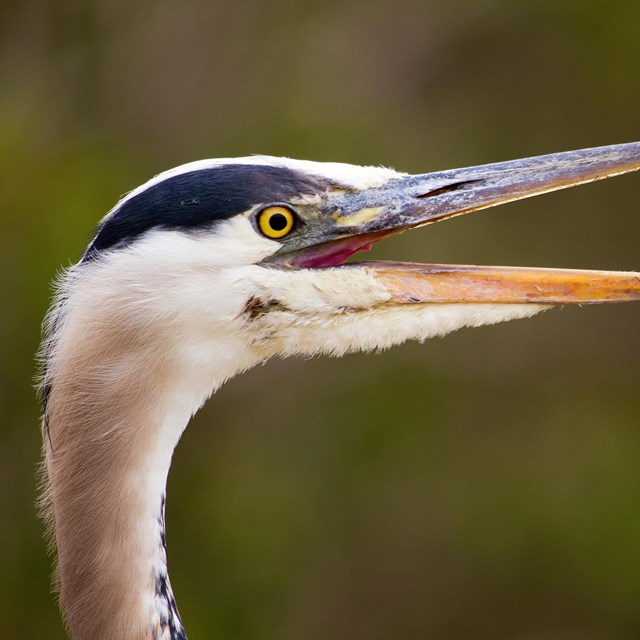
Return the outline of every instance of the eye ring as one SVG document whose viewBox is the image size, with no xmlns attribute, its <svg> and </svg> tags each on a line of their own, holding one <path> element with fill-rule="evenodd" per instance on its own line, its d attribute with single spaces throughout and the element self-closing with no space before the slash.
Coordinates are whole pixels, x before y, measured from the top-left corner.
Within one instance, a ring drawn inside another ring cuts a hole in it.
<svg viewBox="0 0 640 640">
<path fill-rule="evenodd" d="M 280 204 L 269 205 L 260 210 L 257 215 L 257 225 L 262 234 L 271 239 L 279 239 L 284 237 L 290 233 L 293 229 L 297 218 L 295 213 L 288 205 Z"/>
</svg>

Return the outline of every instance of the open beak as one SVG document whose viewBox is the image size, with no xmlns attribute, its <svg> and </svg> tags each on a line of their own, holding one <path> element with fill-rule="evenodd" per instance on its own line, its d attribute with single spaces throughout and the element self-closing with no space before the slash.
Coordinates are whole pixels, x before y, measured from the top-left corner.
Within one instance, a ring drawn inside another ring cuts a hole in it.
<svg viewBox="0 0 640 640">
<path fill-rule="evenodd" d="M 295 238 L 269 261 L 293 268 L 314 268 L 339 265 L 354 253 L 368 249 L 376 242 L 390 235 L 445 219 L 532 196 L 622 174 L 640 169 L 640 142 L 554 154 L 441 172 L 394 178 L 381 187 L 367 190 L 337 192 L 328 196 L 317 224 Z M 340 268 L 367 269 L 389 290 L 392 300 L 399 303 L 498 303 L 583 304 L 640 300 L 640 272 L 623 272 L 417 264 L 396 262 L 349 263 Z"/>
</svg>

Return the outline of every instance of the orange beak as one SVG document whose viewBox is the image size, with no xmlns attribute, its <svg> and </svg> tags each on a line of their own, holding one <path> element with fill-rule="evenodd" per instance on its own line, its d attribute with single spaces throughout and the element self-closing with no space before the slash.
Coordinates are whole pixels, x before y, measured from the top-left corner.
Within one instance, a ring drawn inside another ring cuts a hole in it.
<svg viewBox="0 0 640 640">
<path fill-rule="evenodd" d="M 525 303 L 548 304 L 591 304 L 634 301 L 640 300 L 640 273 L 581 270 L 443 265 L 428 265 L 405 263 L 361 263 L 361 266 L 372 270 L 377 279 L 383 283 L 396 303 L 406 304 L 422 302 L 441 303 Z"/>
</svg>

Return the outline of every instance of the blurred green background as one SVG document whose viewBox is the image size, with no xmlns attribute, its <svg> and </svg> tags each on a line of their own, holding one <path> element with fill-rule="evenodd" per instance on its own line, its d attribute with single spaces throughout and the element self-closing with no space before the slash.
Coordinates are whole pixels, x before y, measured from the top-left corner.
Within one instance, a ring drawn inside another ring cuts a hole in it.
<svg viewBox="0 0 640 640">
<path fill-rule="evenodd" d="M 422 345 L 410 344 L 380 355 L 270 363 L 227 384 L 190 425 L 175 455 L 169 486 L 168 531 L 171 578 L 190 637 L 240 640 L 401 639 L 621 639 L 640 638 L 640 352 L 638 305 L 553 310 L 531 320 L 466 331 Z M 50 567 L 34 506 L 34 478 L 40 449 L 39 408 L 31 388 L 40 328 L 55 271 L 79 257 L 94 225 L 119 196 L 164 169 L 196 158 L 258 153 L 389 166 L 419 172 L 640 139 L 640 4 L 637 0 L 396 2 L 390 0 L 131 2 L 3 0 L 0 10 L 0 262 L 5 275 L 0 316 L 0 635 L 4 638 L 64 638 L 49 584 Z M 518 203 L 388 240 L 373 256 L 422 261 L 624 269 L 640 268 L 640 176 L 634 175 Z"/>
</svg>

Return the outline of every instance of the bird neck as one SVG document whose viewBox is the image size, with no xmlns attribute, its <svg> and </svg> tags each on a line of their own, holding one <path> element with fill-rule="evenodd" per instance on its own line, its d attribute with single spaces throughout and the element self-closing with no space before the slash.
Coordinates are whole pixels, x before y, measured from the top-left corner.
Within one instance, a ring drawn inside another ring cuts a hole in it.
<svg viewBox="0 0 640 640">
<path fill-rule="evenodd" d="M 153 375 L 140 379 L 141 371 L 133 371 L 119 381 L 121 406 L 127 406 L 126 415 L 111 398 L 95 395 L 90 402 L 57 380 L 52 387 L 47 408 L 50 438 L 47 462 L 54 538 L 58 556 L 58 575 L 61 605 L 72 637 L 76 640 L 88 638 L 131 640 L 180 640 L 186 638 L 176 607 L 167 571 L 165 527 L 165 487 L 173 450 L 192 411 L 169 410 L 170 395 L 164 407 L 152 407 L 144 397 L 144 387 L 155 384 Z"/>
<path fill-rule="evenodd" d="M 60 602 L 71 637 L 75 640 L 183 640 L 186 636 L 175 604 L 167 572 L 164 510 L 167 478 L 173 451 L 192 414 L 213 390 L 234 372 L 221 366 L 211 373 L 212 352 L 223 353 L 223 347 L 212 343 L 190 349 L 183 344 L 173 347 L 176 338 L 145 327 L 140 329 L 100 319 L 113 317 L 114 313 L 77 313 L 72 307 L 67 309 L 55 329 L 55 341 L 47 360 L 45 386 L 48 390 L 45 415 L 46 433 L 45 502 L 58 561 L 57 574 Z"/>
<path fill-rule="evenodd" d="M 173 452 L 191 416 L 224 381 L 264 357 L 251 350 L 241 330 L 246 297 L 242 291 L 233 297 L 230 287 L 216 282 L 217 270 L 196 268 L 185 271 L 171 266 L 171 251 L 166 252 L 167 263 L 149 262 L 132 253 L 72 268 L 59 282 L 59 294 L 48 317 L 43 354 L 45 365 L 43 384 L 45 399 L 44 433 L 43 508 L 57 560 L 56 578 L 63 615 L 73 640 L 178 640 L 185 637 L 167 575 L 164 523 L 166 483 Z M 237 288 L 247 281 L 235 278 Z"/>
</svg>

